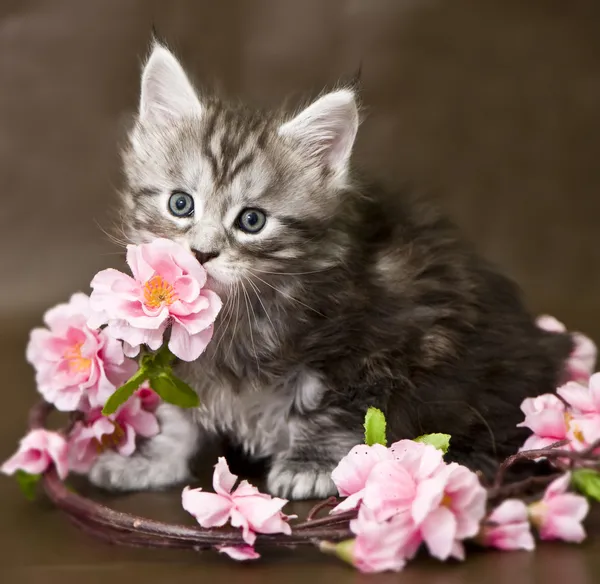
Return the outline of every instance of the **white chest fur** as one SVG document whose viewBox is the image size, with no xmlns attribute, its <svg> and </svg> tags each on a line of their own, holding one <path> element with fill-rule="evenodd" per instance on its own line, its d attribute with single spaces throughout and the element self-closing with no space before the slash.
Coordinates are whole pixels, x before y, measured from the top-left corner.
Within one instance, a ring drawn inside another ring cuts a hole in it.
<svg viewBox="0 0 600 584">
<path fill-rule="evenodd" d="M 293 415 L 306 413 L 316 409 L 320 404 L 325 388 L 319 377 L 312 372 L 305 370 L 293 373 L 272 386 L 258 389 L 241 379 L 235 387 L 230 381 L 211 376 L 211 382 L 207 381 L 199 369 L 185 371 L 191 375 L 185 375 L 199 393 L 201 404 L 195 415 L 198 423 L 210 432 L 226 434 L 232 437 L 241 444 L 248 454 L 259 457 L 269 456 L 288 450 L 293 446 L 294 430 Z"/>
</svg>

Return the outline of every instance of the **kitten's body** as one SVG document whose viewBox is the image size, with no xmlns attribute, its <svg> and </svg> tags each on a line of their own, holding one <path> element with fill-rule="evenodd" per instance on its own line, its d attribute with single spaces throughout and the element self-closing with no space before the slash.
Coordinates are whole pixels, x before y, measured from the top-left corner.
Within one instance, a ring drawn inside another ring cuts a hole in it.
<svg viewBox="0 0 600 584">
<path fill-rule="evenodd" d="M 145 70 L 146 96 L 142 93 L 140 120 L 126 158 L 129 187 L 127 195 L 131 233 L 138 241 L 155 235 L 172 237 L 196 250 L 221 254 L 204 264 L 226 301 L 213 341 L 197 362 L 180 366 L 180 373 L 199 391 L 202 407 L 192 414 L 166 405 L 161 408 L 162 435 L 142 445 L 141 452 L 128 461 L 107 452 L 90 474 L 95 483 L 115 488 L 160 487 L 187 479 L 189 458 L 195 453 L 201 432 L 225 434 L 253 457 L 272 460 L 267 484 L 273 493 L 296 499 L 335 493 L 329 474 L 341 457 L 362 440 L 362 422 L 368 406 L 378 406 L 387 416 L 389 441 L 437 431 L 452 434 L 451 458 L 487 472 L 522 443 L 520 403 L 526 397 L 555 390 L 572 346 L 571 337 L 541 331 L 523 306 L 515 286 L 485 263 L 457 237 L 454 228 L 430 208 L 410 201 L 405 193 L 391 193 L 370 184 L 357 184 L 348 178 L 347 164 L 356 128 L 354 100 L 346 90 L 327 95 L 290 121 L 253 114 L 215 102 L 198 102 L 175 62 L 163 48 L 157 48 Z M 236 212 L 249 206 L 264 209 L 269 222 L 262 235 L 239 234 L 233 227 Z M 170 193 L 179 188 L 194 193 L 199 211 L 189 220 L 173 219 L 165 209 Z M 170 103 L 165 78 L 179 81 L 179 103 Z M 157 50 L 162 61 L 151 65 Z M 169 105 L 176 115 L 165 116 Z"/>
</svg>

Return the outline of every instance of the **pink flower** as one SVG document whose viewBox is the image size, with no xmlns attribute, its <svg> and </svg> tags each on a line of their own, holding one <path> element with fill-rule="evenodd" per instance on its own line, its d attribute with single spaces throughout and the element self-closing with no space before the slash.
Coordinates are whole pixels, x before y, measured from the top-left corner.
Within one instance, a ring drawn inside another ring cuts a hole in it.
<svg viewBox="0 0 600 584">
<path fill-rule="evenodd" d="M 574 347 L 570 356 L 567 362 L 567 367 L 569 375 L 569 380 L 582 383 L 586 383 L 594 371 L 597 358 L 597 348 L 594 342 L 589 338 L 581 333 L 576 332 L 571 334 L 574 343 Z M 563 333 L 567 332 L 565 325 L 553 317 L 545 315 L 538 318 L 537 323 L 538 327 L 551 332 Z"/>
<path fill-rule="evenodd" d="M 369 472 L 362 491 L 357 491 L 363 497 L 360 512 L 368 513 L 369 520 L 382 524 L 397 517 L 402 517 L 406 537 L 404 545 L 414 551 L 423 540 L 433 556 L 443 560 L 451 556 L 462 559 L 464 553 L 460 541 L 478 533 L 481 520 L 485 513 L 486 493 L 475 474 L 456 463 L 445 464 L 441 452 L 432 446 L 408 440 L 402 440 L 392 445 L 389 451 L 393 458 L 384 455 L 382 451 L 365 453 L 365 458 L 378 456 L 382 460 L 365 462 L 365 466 L 356 465 L 362 471 Z M 351 489 L 359 488 L 363 481 L 362 474 Z M 347 476 L 343 482 L 345 488 L 352 484 Z M 355 453 L 350 459 L 359 459 Z M 351 462 L 345 461 L 344 468 Z"/>
<path fill-rule="evenodd" d="M 220 553 L 224 553 L 234 560 L 239 561 L 255 560 L 260 558 L 260 554 L 258 554 L 252 546 L 218 546 L 217 549 Z"/>
<path fill-rule="evenodd" d="M 84 421 L 78 421 L 74 426 L 69 436 L 69 464 L 72 471 L 80 473 L 87 473 L 91 469 L 99 454 L 108 448 L 114 449 L 124 456 L 130 456 L 136 449 L 136 436 L 149 438 L 159 433 L 160 429 L 156 416 L 152 413 L 143 409 L 141 399 L 137 396 L 133 396 L 122 405 L 116 413 L 109 416 L 102 415 L 100 407 L 86 412 Z"/>
<path fill-rule="evenodd" d="M 544 394 L 534 398 L 526 398 L 521 405 L 521 409 L 525 415 L 525 420 L 517 426 L 532 429 L 533 434 L 526 441 L 521 450 L 528 450 L 544 448 L 556 442 L 567 438 L 568 426 L 568 418 L 564 404 L 555 394 Z"/>
<path fill-rule="evenodd" d="M 4 463 L 0 469 L 4 474 L 11 475 L 19 470 L 35 475 L 44 473 L 52 463 L 55 467 L 58 475 L 63 480 L 68 474 L 67 442 L 60 434 L 42 429 L 37 429 L 29 432 L 21 441 L 17 452 L 8 460 Z"/>
<path fill-rule="evenodd" d="M 450 557 L 464 560 L 464 552 L 461 541 L 473 537 L 479 532 L 480 524 L 485 514 L 486 492 L 474 472 L 456 463 L 450 463 L 431 477 L 419 483 L 410 510 L 412 518 L 431 554 L 442 561 Z"/>
<path fill-rule="evenodd" d="M 347 498 L 331 511 L 336 513 L 353 509 L 357 507 L 362 499 L 364 487 L 371 471 L 376 464 L 383 460 L 393 459 L 393 453 L 384 446 L 377 444 L 370 446 L 364 444 L 353 447 L 348 454 L 339 463 L 331 475 L 340 495 Z"/>
<path fill-rule="evenodd" d="M 484 546 L 505 550 L 516 550 L 520 549 L 531 551 L 536 547 L 530 528 L 527 506 L 521 501 L 516 499 L 507 499 L 494 510 L 487 519 L 479 537 L 479 539 Z"/>
<path fill-rule="evenodd" d="M 32 331 L 26 353 L 27 359 L 35 368 L 38 388 L 44 399 L 63 412 L 77 410 L 86 399 L 94 406 L 102 405 L 111 394 L 134 373 L 137 367 L 134 361 L 125 358 L 121 343 L 102 331 L 90 329 L 86 324 L 90 313 L 89 297 L 80 292 L 72 296 L 67 304 L 61 304 L 46 312 L 43 319 L 48 328 L 37 328 Z"/>
<path fill-rule="evenodd" d="M 193 361 L 204 351 L 213 334 L 213 323 L 221 308 L 221 301 L 215 293 L 203 288 L 206 282 L 206 272 L 190 251 L 170 240 L 156 239 L 150 243 L 127 247 L 127 260 L 134 278 L 113 269 L 109 269 L 99 272 L 92 280 L 91 306 L 95 313 L 90 320 L 91 326 L 96 327 L 107 324 L 110 335 L 125 342 L 128 356 L 135 356 L 143 343 L 155 351 L 162 345 L 164 332 L 171 324 L 171 333 L 168 346 L 171 352 L 184 361 Z"/>
<path fill-rule="evenodd" d="M 290 517 L 284 515 L 281 510 L 288 500 L 273 497 L 261 493 L 246 481 L 242 481 L 236 489 L 232 490 L 238 478 L 230 472 L 226 461 L 222 456 L 215 466 L 213 478 L 213 486 L 215 493 L 202 492 L 200 488 L 195 489 L 185 488 L 182 494 L 182 504 L 185 510 L 192 514 L 203 528 L 209 527 L 224 526 L 229 520 L 233 527 L 240 527 L 242 531 L 242 537 L 249 546 L 253 546 L 256 539 L 256 533 L 263 533 L 267 534 L 278 533 L 291 534 L 291 529 L 287 521 Z"/>
<path fill-rule="evenodd" d="M 567 436 L 571 441 L 572 447 L 577 450 L 585 448 L 600 439 L 600 373 L 596 373 L 590 377 L 588 387 L 575 382 L 570 382 L 559 388 L 557 392 L 570 406 L 571 410 L 567 412 L 566 417 L 568 428 Z"/>
<path fill-rule="evenodd" d="M 546 540 L 558 539 L 571 542 L 580 543 L 585 539 L 586 535 L 582 522 L 589 510 L 589 505 L 586 499 L 582 496 L 566 492 L 571 480 L 571 473 L 567 473 L 551 483 L 547 488 L 541 501 L 529 505 L 529 515 L 532 522 L 538 529 L 541 539 Z"/>
<path fill-rule="evenodd" d="M 397 515 L 383 522 L 377 520 L 373 511 L 363 505 L 360 509 L 357 519 L 351 521 L 350 528 L 357 536 L 351 547 L 349 560 L 362 572 L 369 573 L 388 571 L 399 571 L 403 569 L 407 559 L 411 559 L 415 554 L 420 544 L 420 539 L 415 536 L 415 529 L 410 519 L 405 515 Z"/>
</svg>

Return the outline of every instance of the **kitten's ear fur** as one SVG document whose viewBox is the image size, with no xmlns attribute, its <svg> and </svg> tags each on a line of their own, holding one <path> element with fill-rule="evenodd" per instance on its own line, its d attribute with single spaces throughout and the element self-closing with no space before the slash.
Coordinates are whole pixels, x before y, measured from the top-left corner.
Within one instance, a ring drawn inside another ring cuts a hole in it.
<svg viewBox="0 0 600 584">
<path fill-rule="evenodd" d="M 354 91 L 350 89 L 340 89 L 323 95 L 289 121 L 280 126 L 279 132 L 281 136 L 295 140 L 310 156 L 318 159 L 336 174 L 342 177 L 347 173 L 348 165 L 359 123 L 358 109 Z"/>
<path fill-rule="evenodd" d="M 142 73 L 139 109 L 139 121 L 143 124 L 151 123 L 156 124 L 163 124 L 178 118 L 192 116 L 199 116 L 202 112 L 202 106 L 194 88 L 176 57 L 163 45 L 155 41 Z"/>
</svg>

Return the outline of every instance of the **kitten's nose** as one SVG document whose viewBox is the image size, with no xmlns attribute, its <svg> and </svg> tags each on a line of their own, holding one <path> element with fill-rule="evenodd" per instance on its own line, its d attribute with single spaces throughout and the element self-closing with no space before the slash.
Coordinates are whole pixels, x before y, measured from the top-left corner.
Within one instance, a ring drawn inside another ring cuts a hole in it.
<svg viewBox="0 0 600 584">
<path fill-rule="evenodd" d="M 202 252 L 194 249 L 194 253 L 199 262 L 203 265 L 212 259 L 213 259 L 219 256 L 219 251 Z"/>
</svg>

